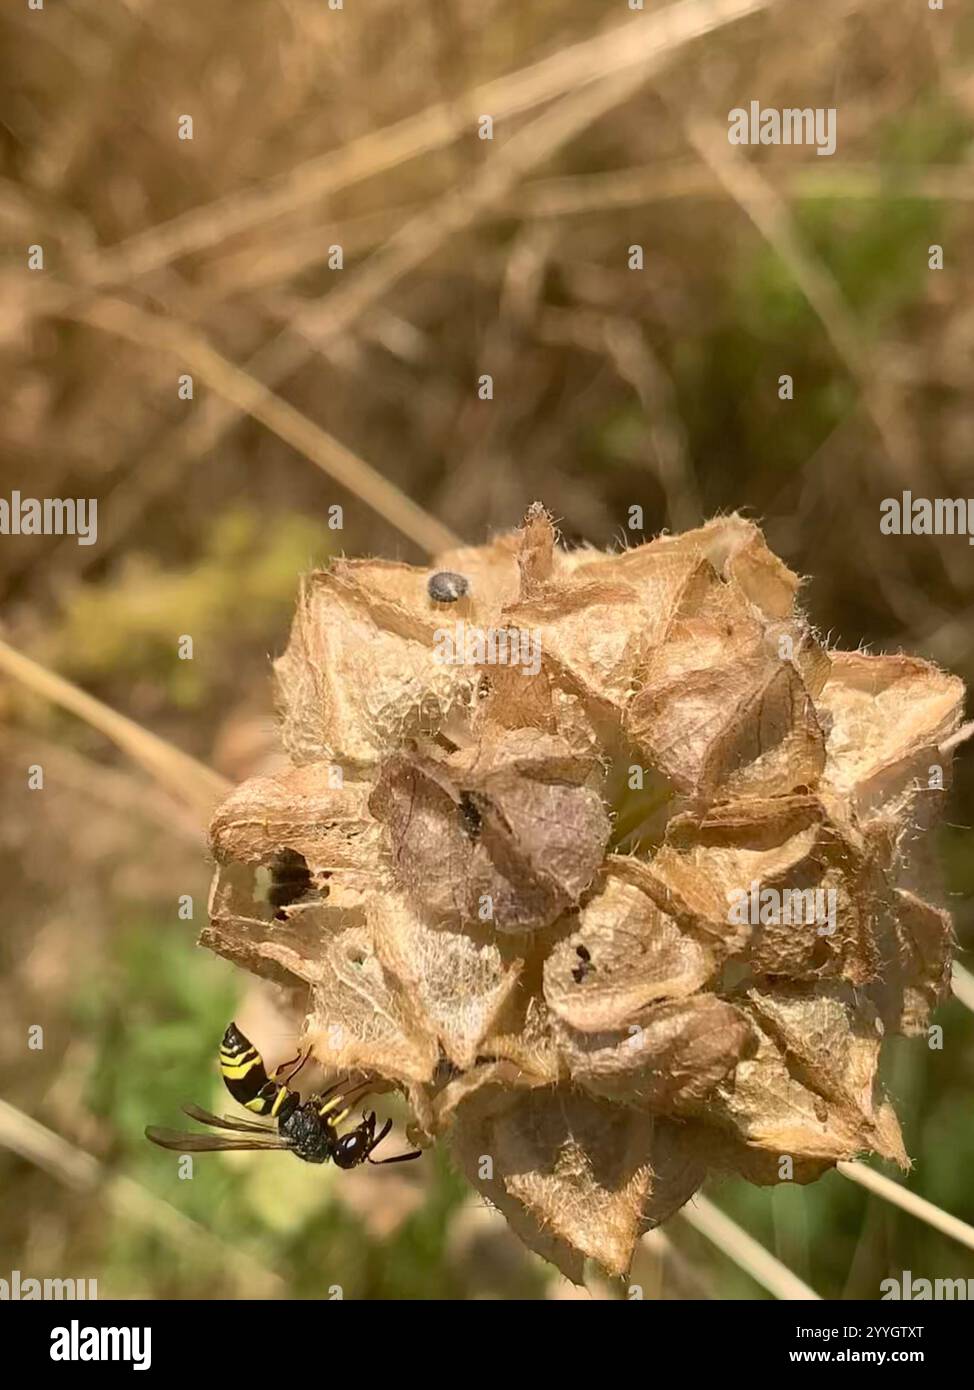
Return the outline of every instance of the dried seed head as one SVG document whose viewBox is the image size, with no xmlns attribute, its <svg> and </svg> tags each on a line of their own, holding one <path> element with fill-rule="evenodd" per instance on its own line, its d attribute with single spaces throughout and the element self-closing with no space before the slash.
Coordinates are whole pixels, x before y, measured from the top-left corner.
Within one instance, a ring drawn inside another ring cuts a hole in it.
<svg viewBox="0 0 974 1390">
<path fill-rule="evenodd" d="M 757 1183 L 812 1180 L 837 1161 L 868 1150 L 906 1164 L 897 1118 L 878 1080 L 879 1053 L 892 1033 L 919 1033 L 948 987 L 952 939 L 948 916 L 925 901 L 916 833 L 938 814 L 964 698 L 960 681 L 915 658 L 826 651 L 796 606 L 798 579 L 768 549 L 758 528 L 737 515 L 618 554 L 560 550 L 549 515 L 536 503 L 517 532 L 440 557 L 436 574 L 385 561 L 340 561 L 305 581 L 290 644 L 276 668 L 290 771 L 246 782 L 219 808 L 210 831 L 218 868 L 205 944 L 307 1000 L 306 1037 L 322 1065 L 367 1071 L 407 1092 L 419 1138 L 447 1137 L 469 1177 L 527 1243 L 576 1279 L 587 1256 L 622 1274 L 639 1235 L 679 1208 L 712 1170 L 734 1171 Z M 463 599 L 467 644 L 459 660 L 443 661 L 435 605 Z M 274 865 L 277 885 L 261 899 L 254 876 Z"/>
<path fill-rule="evenodd" d="M 449 571 L 440 571 L 430 576 L 427 583 L 429 597 L 437 603 L 452 603 L 467 595 L 470 587 L 468 579 L 464 575 Z"/>
</svg>

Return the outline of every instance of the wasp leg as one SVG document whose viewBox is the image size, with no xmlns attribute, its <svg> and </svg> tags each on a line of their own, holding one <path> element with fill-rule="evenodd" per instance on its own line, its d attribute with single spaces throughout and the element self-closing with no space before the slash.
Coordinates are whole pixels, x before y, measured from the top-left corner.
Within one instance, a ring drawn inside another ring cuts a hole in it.
<svg viewBox="0 0 974 1390">
<path fill-rule="evenodd" d="M 318 1114 L 322 1119 L 338 1106 L 347 1106 L 339 1116 L 329 1117 L 329 1123 L 335 1125 L 346 1115 L 355 1101 L 366 1095 L 374 1084 L 370 1081 L 357 1084 L 344 1092 L 340 1091 L 318 1107 Z M 337 1091 L 338 1087 L 332 1087 L 332 1091 Z"/>
<path fill-rule="evenodd" d="M 311 1097 L 312 1100 L 321 1101 L 339 1091 L 344 1087 L 348 1087 L 349 1077 L 344 1077 L 323 1091 Z M 364 1085 L 371 1085 L 371 1083 L 355 1083 L 354 1086 L 349 1087 L 348 1093 Z M 344 1097 L 339 1096 L 335 1099 L 340 1102 Z M 319 1110 L 319 1114 L 325 1113 L 324 1110 Z"/>
<path fill-rule="evenodd" d="M 316 1099 L 323 1100 L 337 1091 L 346 1083 L 348 1078 L 343 1078 L 329 1087 L 318 1095 Z"/>
<path fill-rule="evenodd" d="M 284 1080 L 282 1074 L 288 1067 L 292 1067 L 303 1055 L 299 1052 L 294 1057 L 283 1062 L 276 1067 L 270 1074 L 271 1080 Z"/>
<path fill-rule="evenodd" d="M 289 1084 L 309 1060 L 310 1050 L 303 1054 L 299 1052 L 294 1058 L 280 1064 L 271 1075 L 271 1079 L 282 1084 Z M 294 1067 L 286 1077 L 281 1074 L 289 1067 Z"/>
</svg>

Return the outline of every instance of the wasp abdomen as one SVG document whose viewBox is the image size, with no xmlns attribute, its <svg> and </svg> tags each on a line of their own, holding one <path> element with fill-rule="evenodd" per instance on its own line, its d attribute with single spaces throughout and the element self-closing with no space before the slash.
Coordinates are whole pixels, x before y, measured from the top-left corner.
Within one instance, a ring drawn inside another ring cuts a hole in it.
<svg viewBox="0 0 974 1390">
<path fill-rule="evenodd" d="M 286 1087 L 268 1078 L 261 1055 L 232 1022 L 224 1034 L 219 1057 L 221 1074 L 229 1092 L 236 1101 L 254 1113 L 282 1118 L 299 1103 L 299 1098 Z"/>
</svg>

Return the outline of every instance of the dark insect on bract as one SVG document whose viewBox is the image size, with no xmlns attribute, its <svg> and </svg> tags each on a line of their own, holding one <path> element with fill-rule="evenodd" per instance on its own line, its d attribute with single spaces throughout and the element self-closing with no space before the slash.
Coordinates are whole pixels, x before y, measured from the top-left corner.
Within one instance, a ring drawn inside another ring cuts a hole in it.
<svg viewBox="0 0 974 1390">
<path fill-rule="evenodd" d="M 482 814 L 476 800 L 472 794 L 464 791 L 460 793 L 459 807 L 462 815 L 466 832 L 471 840 L 475 840 L 479 837 L 482 826 Z"/>
<path fill-rule="evenodd" d="M 304 856 L 293 850 L 286 848 L 278 853 L 270 864 L 271 884 L 268 893 L 268 901 L 277 910 L 276 916 L 284 916 L 282 909 L 305 896 L 313 888 L 313 879 Z"/>
<path fill-rule="evenodd" d="M 149 1126 L 145 1136 L 162 1147 L 179 1152 L 243 1150 L 285 1150 L 310 1163 L 322 1163 L 331 1158 L 340 1168 L 349 1169 L 367 1161 L 377 1165 L 407 1161 L 422 1156 L 419 1150 L 376 1161 L 370 1156 L 390 1131 L 392 1123 L 389 1119 L 376 1135 L 376 1112 L 369 1112 L 358 1126 L 341 1136 L 337 1127 L 348 1114 L 351 1104 L 367 1095 L 372 1083 L 338 1083 L 322 1094 L 314 1094 L 303 1103 L 299 1094 L 277 1078 L 287 1067 L 292 1067 L 286 1079 L 290 1082 L 307 1060 L 307 1054 L 282 1065 L 269 1078 L 259 1052 L 232 1022 L 225 1032 L 220 1051 L 220 1068 L 225 1084 L 236 1102 L 255 1113 L 276 1119 L 278 1128 L 225 1116 L 221 1118 L 191 1103 L 183 1107 L 186 1115 L 227 1134 L 190 1133 Z"/>
<path fill-rule="evenodd" d="M 430 576 L 427 587 L 430 598 L 436 602 L 443 603 L 450 603 L 455 602 L 466 595 L 470 589 L 469 580 L 464 576 L 458 573 L 447 571 L 441 571 Z"/>
</svg>

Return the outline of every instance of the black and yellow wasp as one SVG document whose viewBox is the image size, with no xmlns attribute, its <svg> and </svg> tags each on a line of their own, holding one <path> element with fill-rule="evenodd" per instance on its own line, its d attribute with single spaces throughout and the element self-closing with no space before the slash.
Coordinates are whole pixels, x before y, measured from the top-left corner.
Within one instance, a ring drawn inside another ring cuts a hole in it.
<svg viewBox="0 0 974 1390">
<path fill-rule="evenodd" d="M 184 1153 L 227 1150 L 285 1150 L 310 1163 L 324 1163 L 331 1158 L 341 1169 L 350 1169 L 366 1161 L 376 1164 L 403 1162 L 422 1156 L 417 1150 L 378 1161 L 370 1156 L 392 1128 L 390 1119 L 376 1135 L 376 1112 L 365 1113 L 362 1123 L 342 1136 L 337 1128 L 351 1110 L 351 1104 L 367 1095 L 374 1083 L 338 1083 L 323 1093 L 312 1095 L 305 1101 L 287 1085 L 306 1062 L 308 1053 L 283 1064 L 269 1078 L 259 1052 L 232 1022 L 224 1034 L 219 1056 L 221 1075 L 233 1099 L 250 1111 L 277 1120 L 277 1131 L 268 1125 L 216 1116 L 193 1104 L 184 1105 L 184 1112 L 202 1123 L 230 1133 L 225 1135 L 184 1132 L 150 1126 L 145 1131 L 147 1138 L 162 1147 Z M 284 1080 L 277 1079 L 288 1067 L 292 1068 Z"/>
</svg>

